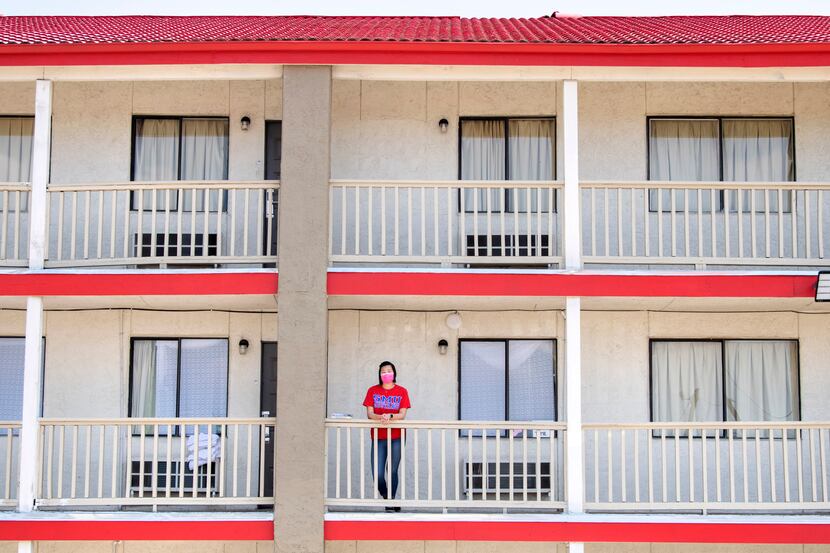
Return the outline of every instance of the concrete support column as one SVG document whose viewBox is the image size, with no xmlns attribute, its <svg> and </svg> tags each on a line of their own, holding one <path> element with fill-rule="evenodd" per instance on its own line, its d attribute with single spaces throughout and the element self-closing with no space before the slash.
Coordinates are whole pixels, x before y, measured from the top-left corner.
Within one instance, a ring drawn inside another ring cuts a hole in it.
<svg viewBox="0 0 830 553">
<path fill-rule="evenodd" d="M 578 270 L 582 268 L 581 251 L 581 237 L 579 171 L 578 140 L 578 82 L 574 80 L 564 80 L 563 87 L 564 180 L 564 244 L 565 268 L 571 270 Z"/>
<path fill-rule="evenodd" d="M 283 83 L 283 122 L 281 184 L 279 204 L 279 273 L 277 419 L 275 466 L 275 531 L 277 552 L 323 553 L 324 475 L 324 448 L 327 389 L 327 348 L 328 326 L 327 294 L 331 97 L 331 68 L 327 66 L 285 66 Z"/>
<path fill-rule="evenodd" d="M 52 82 L 48 80 L 36 80 L 36 87 L 34 130 L 33 141 L 31 187 L 29 207 L 30 226 L 29 231 L 29 268 L 37 270 L 42 269 L 44 265 L 46 237 L 47 184 L 49 179 L 52 105 Z"/>
<path fill-rule="evenodd" d="M 567 440 L 566 461 L 567 471 L 566 494 L 569 513 L 583 513 L 584 488 L 583 445 L 581 387 L 581 300 L 577 297 L 570 297 L 566 299 L 565 324 L 566 372 L 566 423 Z"/>
<path fill-rule="evenodd" d="M 24 364 L 24 379 L 22 416 L 20 436 L 20 467 L 18 497 L 18 511 L 29 512 L 34 509 L 38 461 L 38 418 L 40 414 L 42 360 L 43 356 L 43 306 L 41 297 L 29 297 L 27 301 Z"/>
</svg>

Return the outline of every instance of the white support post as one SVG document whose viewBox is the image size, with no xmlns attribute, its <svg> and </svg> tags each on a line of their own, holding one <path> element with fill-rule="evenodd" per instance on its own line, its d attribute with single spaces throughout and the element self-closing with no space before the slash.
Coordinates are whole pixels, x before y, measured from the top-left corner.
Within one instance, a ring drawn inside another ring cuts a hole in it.
<svg viewBox="0 0 830 553">
<path fill-rule="evenodd" d="M 579 297 L 568 297 L 566 301 L 565 322 L 566 370 L 566 430 L 567 438 L 566 461 L 567 470 L 566 493 L 569 513 L 583 513 L 584 486 L 582 415 L 581 388 L 581 330 L 580 326 L 581 312 L 581 301 Z"/>
<path fill-rule="evenodd" d="M 40 412 L 42 363 L 43 355 L 43 305 L 41 297 L 29 297 L 27 301 L 24 364 L 23 404 L 20 436 L 20 473 L 19 477 L 18 510 L 22 512 L 31 512 L 34 508 L 37 474 L 39 464 L 38 453 L 38 419 Z"/>
<path fill-rule="evenodd" d="M 563 117 L 564 151 L 564 202 L 563 217 L 565 268 L 569 270 L 578 270 L 582 268 L 581 253 L 581 222 L 579 176 L 578 133 L 578 82 L 574 80 L 565 80 L 563 84 Z"/>
<path fill-rule="evenodd" d="M 34 542 L 28 541 L 23 542 L 18 542 L 18 553 L 34 553 Z"/>
<path fill-rule="evenodd" d="M 33 270 L 42 270 L 44 266 L 46 235 L 47 184 L 49 179 L 52 105 L 52 82 L 48 80 L 36 80 L 36 87 L 34 131 L 32 157 L 33 157 L 30 198 L 29 261 L 29 268 Z"/>
</svg>

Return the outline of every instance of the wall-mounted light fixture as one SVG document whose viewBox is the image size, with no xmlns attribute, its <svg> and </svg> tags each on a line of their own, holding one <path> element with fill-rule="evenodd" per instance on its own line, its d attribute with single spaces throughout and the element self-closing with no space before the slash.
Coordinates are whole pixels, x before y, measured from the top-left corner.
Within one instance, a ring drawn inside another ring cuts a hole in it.
<svg viewBox="0 0 830 553">
<path fill-rule="evenodd" d="M 438 349 L 440 354 L 442 355 L 446 355 L 448 348 L 448 341 L 444 339 L 440 339 L 438 343 Z"/>
<path fill-rule="evenodd" d="M 446 322 L 447 327 L 453 330 L 458 330 L 462 323 L 462 319 L 460 314 L 456 311 L 447 315 L 445 322 Z"/>
<path fill-rule="evenodd" d="M 440 119 L 438 124 L 439 128 L 442 133 L 446 133 L 448 129 L 449 123 L 447 119 L 445 118 L 441 118 L 443 119 Z"/>
<path fill-rule="evenodd" d="M 240 340 L 238 344 L 239 350 L 240 355 L 245 355 L 249 347 L 249 341 L 244 338 Z"/>
<path fill-rule="evenodd" d="M 250 127 L 251 123 L 251 119 L 249 116 L 245 115 L 240 120 L 241 131 L 247 131 Z"/>
</svg>

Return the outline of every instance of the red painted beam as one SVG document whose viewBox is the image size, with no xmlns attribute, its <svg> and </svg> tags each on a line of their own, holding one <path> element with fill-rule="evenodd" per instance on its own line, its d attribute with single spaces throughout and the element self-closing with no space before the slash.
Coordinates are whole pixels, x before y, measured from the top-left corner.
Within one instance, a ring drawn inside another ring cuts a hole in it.
<svg viewBox="0 0 830 553">
<path fill-rule="evenodd" d="M 516 296 L 663 297 L 756 297 L 801 298 L 814 297 L 817 276 L 792 275 L 648 275 L 590 274 L 561 274 L 445 273 L 338 272 L 328 274 L 328 294 L 333 295 L 357 295 Z"/>
<path fill-rule="evenodd" d="M 20 273 L 0 274 L 0 296 L 122 296 L 159 295 L 223 295 L 227 294 L 272 295 L 277 293 L 278 285 L 278 273 L 195 273 L 191 274 L 179 273 L 172 274 L 154 273 L 98 273 L 80 274 L 48 273 L 32 274 Z"/>
<path fill-rule="evenodd" d="M 160 540 L 217 540 L 221 541 L 252 540 L 268 541 L 274 539 L 274 526 L 272 521 L 266 520 L 242 521 L 238 520 L 168 521 L 122 521 L 100 520 L 18 520 L 16 521 L 0 521 L 0 541 L 58 541 L 81 540 L 89 541 L 102 540 Z"/>
<path fill-rule="evenodd" d="M 418 540 L 550 542 L 685 543 L 810 544 L 830 544 L 830 524 L 722 523 L 608 522 L 478 522 L 456 521 L 325 521 L 325 540 Z"/>
<path fill-rule="evenodd" d="M 661 45 L 520 43 L 385 42 L 381 41 L 318 41 L 310 42 L 279 41 L 180 43 L 77 44 L 0 45 L 0 66 L 116 65 L 255 63 L 280 64 L 392 64 L 455 65 L 574 66 L 743 67 L 805 67 L 830 65 L 830 44 L 817 43 L 801 44 L 667 44 Z"/>
</svg>

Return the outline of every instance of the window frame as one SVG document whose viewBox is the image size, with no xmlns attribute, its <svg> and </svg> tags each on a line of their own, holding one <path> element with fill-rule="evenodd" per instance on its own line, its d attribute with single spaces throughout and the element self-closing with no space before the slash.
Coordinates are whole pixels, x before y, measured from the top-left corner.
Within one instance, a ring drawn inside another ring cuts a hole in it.
<svg viewBox="0 0 830 553">
<path fill-rule="evenodd" d="M 655 423 L 669 423 L 673 421 L 654 421 L 654 407 L 653 348 L 655 343 L 671 343 L 686 342 L 709 343 L 719 343 L 721 347 L 721 416 L 720 420 L 706 422 L 721 422 L 729 424 L 727 419 L 726 374 L 726 342 L 787 342 L 795 344 L 796 366 L 796 396 L 798 407 L 798 418 L 792 422 L 799 422 L 803 420 L 801 386 L 800 353 L 800 338 L 710 338 L 706 339 L 696 338 L 649 338 L 648 362 L 649 366 L 649 421 Z M 651 432 L 653 437 L 678 437 L 665 431 L 656 430 Z M 726 435 L 726 429 L 722 432 L 702 433 L 708 438 L 714 438 L 717 433 L 722 437 Z M 687 421 L 677 421 L 681 427 Z M 693 435 L 692 438 L 701 438 L 703 435 Z M 690 437 L 681 433 L 679 437 Z"/>
<path fill-rule="evenodd" d="M 651 121 L 656 120 L 686 120 L 697 121 L 708 120 L 717 122 L 718 140 L 718 183 L 739 183 L 743 181 L 724 181 L 724 145 L 723 120 L 787 120 L 791 122 L 792 136 L 792 150 L 793 180 L 788 182 L 798 182 L 796 155 L 797 151 L 795 117 L 791 115 L 778 116 L 772 115 L 754 116 L 712 115 L 648 115 L 646 119 L 646 181 L 660 183 L 673 181 L 652 181 L 651 174 Z M 716 199 L 718 205 L 714 212 L 721 213 L 725 211 L 725 190 L 717 190 Z M 769 213 L 790 213 L 793 208 L 794 196 L 787 201 L 787 207 L 777 206 L 774 210 L 770 208 Z M 659 212 L 651 195 L 652 192 L 657 192 L 660 187 L 655 188 L 649 188 L 649 213 Z M 712 207 L 704 210 L 699 206 L 693 209 L 689 208 L 688 213 L 704 213 L 713 212 Z M 729 213 L 737 213 L 737 205 L 729 205 Z M 765 213 L 763 206 L 755 209 L 755 213 Z M 752 209 L 744 206 L 743 213 L 752 213 Z"/>
<path fill-rule="evenodd" d="M 536 341 L 548 341 L 552 343 L 553 349 L 552 355 L 551 376 L 553 380 L 553 392 L 552 396 L 553 418 L 552 422 L 557 422 L 559 418 L 559 408 L 557 378 L 558 344 L 557 338 L 545 337 L 538 338 L 458 338 L 457 348 L 457 421 L 466 420 L 461 418 L 462 400 L 462 343 L 489 342 L 502 342 L 505 346 L 504 372 L 505 384 L 505 404 L 504 422 L 509 422 L 510 404 L 509 400 L 510 388 L 510 365 L 509 361 L 510 353 L 509 342 Z M 530 422 L 528 421 L 514 421 L 518 422 Z"/>
<path fill-rule="evenodd" d="M 176 181 L 181 182 L 182 178 L 183 126 L 183 120 L 190 119 L 223 120 L 228 122 L 228 138 L 227 153 L 225 160 L 225 170 L 229 175 L 230 163 L 230 120 L 229 116 L 171 115 L 161 115 L 133 114 L 131 122 L 130 180 L 132 184 L 135 180 L 136 145 L 137 141 L 136 133 L 138 120 L 150 119 L 163 120 L 177 120 L 179 129 L 178 140 L 177 170 Z M 130 211 L 137 211 L 136 192 L 132 191 L 130 195 Z M 174 195 L 173 202 L 176 207 L 170 206 L 171 211 L 178 208 L 180 192 Z M 227 201 L 223 201 L 222 213 L 227 212 Z M 214 210 L 207 213 L 214 213 Z M 227 196 L 227 191 L 223 192 Z"/>
<path fill-rule="evenodd" d="M 180 413 L 181 395 L 182 357 L 182 349 L 181 345 L 183 340 L 223 340 L 228 344 L 226 360 L 225 417 L 228 417 L 230 380 L 230 341 L 228 337 L 183 336 L 171 337 L 130 337 L 130 352 L 128 378 L 128 395 L 127 418 L 142 418 L 133 416 L 133 389 L 134 367 L 134 346 L 136 341 L 160 341 L 177 342 L 176 383 L 176 415 L 172 418 L 182 418 Z M 175 436 L 181 436 L 180 424 L 172 424 L 168 427 L 176 427 L 170 435 Z M 131 433 L 134 437 L 142 434 L 134 429 L 141 425 L 130 425 L 133 429 Z M 166 417 L 154 417 L 158 418 L 168 418 Z"/>
<path fill-rule="evenodd" d="M 505 158 L 504 169 L 505 181 L 514 180 L 509 177 L 510 166 L 509 143 L 510 139 L 509 128 L 510 121 L 517 120 L 543 120 L 553 122 L 553 146 L 552 150 L 553 156 L 552 165 L 553 171 L 552 180 L 556 181 L 558 169 L 558 154 L 557 150 L 558 136 L 557 120 L 556 115 L 523 115 L 519 116 L 462 116 L 458 117 L 457 142 L 457 180 L 467 182 L 462 176 L 462 161 L 463 121 L 502 121 L 504 129 L 504 144 Z M 528 213 L 514 208 L 511 204 L 509 191 L 505 189 L 503 203 L 504 209 L 490 210 L 491 213 Z M 553 208 L 552 213 L 556 213 L 558 209 L 555 191 L 550 191 L 553 195 Z M 461 208 L 460 197 L 463 190 L 459 190 L 458 197 L 458 212 Z M 475 213 L 467 207 L 464 213 Z"/>
</svg>

